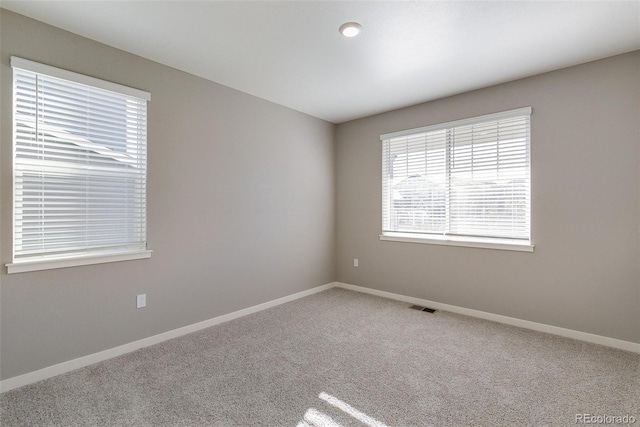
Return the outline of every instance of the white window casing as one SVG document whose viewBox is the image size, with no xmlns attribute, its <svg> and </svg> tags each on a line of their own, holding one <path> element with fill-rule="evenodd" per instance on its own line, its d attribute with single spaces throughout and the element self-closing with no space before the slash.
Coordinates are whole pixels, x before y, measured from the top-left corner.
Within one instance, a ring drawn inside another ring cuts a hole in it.
<svg viewBox="0 0 640 427">
<path fill-rule="evenodd" d="M 382 240 L 528 251 L 534 250 L 530 235 L 530 107 L 381 135 L 382 147 Z"/>
<path fill-rule="evenodd" d="M 147 103 L 151 96 L 146 92 L 12 56 L 14 102 L 13 109 L 13 262 L 7 265 L 7 271 L 11 273 L 144 258 L 148 258 L 152 252 L 146 248 Z"/>
</svg>

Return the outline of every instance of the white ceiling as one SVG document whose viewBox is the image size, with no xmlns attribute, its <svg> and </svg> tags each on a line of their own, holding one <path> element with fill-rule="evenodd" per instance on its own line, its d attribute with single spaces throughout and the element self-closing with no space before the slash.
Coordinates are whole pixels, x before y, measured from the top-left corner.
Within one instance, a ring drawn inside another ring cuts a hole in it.
<svg viewBox="0 0 640 427">
<path fill-rule="evenodd" d="M 227 1 L 192 2 L 188 1 L 79 1 L 18 1 L 2 0 L 2 7 L 121 49 L 320 118 L 337 123 L 614 55 L 640 49 L 640 1 L 560 2 L 443 1 L 439 2 L 357 1 Z M 341 37 L 337 28 L 346 21 L 357 21 L 364 27 L 361 35 L 352 39 Z"/>
</svg>

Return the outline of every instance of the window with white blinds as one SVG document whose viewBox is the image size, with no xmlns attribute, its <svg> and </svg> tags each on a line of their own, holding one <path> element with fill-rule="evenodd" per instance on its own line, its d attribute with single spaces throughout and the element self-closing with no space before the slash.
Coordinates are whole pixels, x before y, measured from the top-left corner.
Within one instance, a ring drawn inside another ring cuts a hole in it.
<svg viewBox="0 0 640 427">
<path fill-rule="evenodd" d="M 516 110 L 388 134 L 380 136 L 383 143 L 382 224 L 383 236 L 396 234 L 424 238 L 490 240 L 510 241 L 517 243 L 530 243 L 530 107 Z"/>
<path fill-rule="evenodd" d="M 12 61 L 14 81 L 13 132 L 14 142 L 13 225 L 13 254 L 14 266 L 22 262 L 41 262 L 82 257 L 142 252 L 146 251 L 146 141 L 148 93 L 14 57 Z"/>
</svg>

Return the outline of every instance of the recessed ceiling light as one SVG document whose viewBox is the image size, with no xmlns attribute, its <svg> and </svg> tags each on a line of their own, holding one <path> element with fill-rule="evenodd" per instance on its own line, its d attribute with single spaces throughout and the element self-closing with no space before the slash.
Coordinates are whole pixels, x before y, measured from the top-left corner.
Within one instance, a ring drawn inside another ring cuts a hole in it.
<svg viewBox="0 0 640 427">
<path fill-rule="evenodd" d="M 339 31 L 343 36 L 348 37 L 353 37 L 357 36 L 360 32 L 362 28 L 362 27 L 359 23 L 353 22 L 349 22 L 340 26 Z"/>
</svg>

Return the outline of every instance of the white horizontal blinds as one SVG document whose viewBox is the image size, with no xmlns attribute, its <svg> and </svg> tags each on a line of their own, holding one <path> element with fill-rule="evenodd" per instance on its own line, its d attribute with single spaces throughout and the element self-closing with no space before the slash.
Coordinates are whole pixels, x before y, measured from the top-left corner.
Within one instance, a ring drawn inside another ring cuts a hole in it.
<svg viewBox="0 0 640 427">
<path fill-rule="evenodd" d="M 480 236 L 520 239 L 529 239 L 529 115 L 455 128 L 451 130 L 450 153 L 450 211 L 451 225 L 449 233 L 457 235 Z"/>
<path fill-rule="evenodd" d="M 14 67 L 14 260 L 69 256 L 98 252 L 145 249 L 146 243 L 146 100 Z"/>
<path fill-rule="evenodd" d="M 384 141 L 383 158 L 384 167 L 383 178 L 383 231 L 425 232 L 430 233 L 445 233 L 446 222 L 446 131 L 438 131 L 402 136 Z"/>
<path fill-rule="evenodd" d="M 530 235 L 529 130 L 530 108 L 514 111 L 435 126 L 383 135 L 383 232 L 398 232 L 520 239 L 528 240 Z"/>
</svg>

